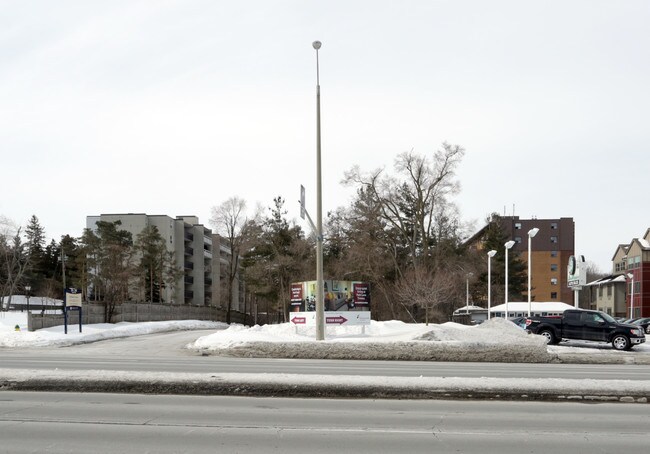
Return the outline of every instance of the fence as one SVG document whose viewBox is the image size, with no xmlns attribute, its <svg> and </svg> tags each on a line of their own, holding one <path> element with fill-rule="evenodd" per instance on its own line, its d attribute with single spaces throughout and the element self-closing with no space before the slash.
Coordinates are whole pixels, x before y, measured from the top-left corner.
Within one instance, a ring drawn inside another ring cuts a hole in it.
<svg viewBox="0 0 650 454">
<path fill-rule="evenodd" d="M 201 306 L 153 304 L 145 303 L 124 303 L 116 307 L 111 322 L 115 323 L 122 322 L 136 322 L 182 320 L 226 321 L 226 310 L 221 308 Z M 62 313 L 57 314 L 45 313 L 28 313 L 28 330 L 30 331 L 64 324 L 64 317 Z M 82 312 L 82 324 L 89 324 L 106 323 L 105 314 L 105 305 L 96 303 L 88 303 L 83 305 Z M 250 316 L 240 312 L 231 311 L 231 323 L 250 325 Z M 68 324 L 72 326 L 79 323 L 79 311 L 68 311 Z"/>
</svg>

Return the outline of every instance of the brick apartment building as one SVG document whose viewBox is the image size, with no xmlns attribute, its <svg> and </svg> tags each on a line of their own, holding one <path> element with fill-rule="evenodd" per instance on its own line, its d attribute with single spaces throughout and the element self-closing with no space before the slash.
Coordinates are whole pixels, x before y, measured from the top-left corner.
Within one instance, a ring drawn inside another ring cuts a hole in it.
<svg viewBox="0 0 650 454">
<path fill-rule="evenodd" d="M 575 254 L 575 228 L 573 218 L 547 219 L 521 219 L 517 216 L 500 216 L 501 227 L 507 236 L 506 241 L 512 240 L 516 243 L 511 250 L 518 252 L 522 260 L 527 264 L 529 259 L 528 254 L 528 232 L 534 228 L 539 228 L 538 233 L 531 239 L 531 288 L 532 300 L 540 302 L 562 302 L 570 305 L 574 305 L 574 292 L 568 287 L 567 278 L 567 269 L 569 257 Z M 487 225 L 467 241 L 480 249 L 481 239 L 488 226 Z M 524 293 L 526 300 L 528 296 Z"/>
<path fill-rule="evenodd" d="M 606 312 L 614 316 L 630 318 L 650 317 L 650 227 L 641 238 L 633 238 L 629 244 L 618 244 L 612 258 L 612 274 L 597 280 L 588 284 L 591 291 L 591 304 L 592 308 Z"/>
<path fill-rule="evenodd" d="M 534 228 L 539 228 L 538 233 L 531 239 L 531 254 L 532 258 L 531 275 L 532 288 L 531 292 L 533 301 L 563 302 L 572 305 L 574 304 L 574 292 L 568 287 L 567 276 L 567 268 L 570 256 L 575 255 L 575 226 L 573 218 L 547 219 L 521 219 L 517 216 L 501 217 L 502 227 L 510 239 L 516 241 L 512 249 L 518 251 L 521 255 L 522 260 L 528 263 L 528 231 Z"/>
</svg>

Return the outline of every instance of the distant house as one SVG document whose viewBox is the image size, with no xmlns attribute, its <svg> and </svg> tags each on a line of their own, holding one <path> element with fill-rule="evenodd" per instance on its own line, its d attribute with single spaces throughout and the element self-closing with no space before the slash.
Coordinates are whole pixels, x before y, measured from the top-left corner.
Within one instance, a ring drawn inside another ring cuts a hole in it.
<svg viewBox="0 0 650 454">
<path fill-rule="evenodd" d="M 617 317 L 650 317 L 650 227 L 641 238 L 635 238 L 628 244 L 618 244 L 612 259 L 612 274 L 604 278 L 588 283 L 591 293 L 592 307 Z"/>
</svg>

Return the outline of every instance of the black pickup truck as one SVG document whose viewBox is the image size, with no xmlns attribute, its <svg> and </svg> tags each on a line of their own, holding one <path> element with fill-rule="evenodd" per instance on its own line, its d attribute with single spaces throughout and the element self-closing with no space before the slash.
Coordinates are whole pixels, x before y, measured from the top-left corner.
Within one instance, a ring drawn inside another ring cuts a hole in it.
<svg viewBox="0 0 650 454">
<path fill-rule="evenodd" d="M 530 317 L 526 319 L 526 328 L 529 332 L 547 337 L 549 345 L 558 343 L 563 339 L 574 339 L 603 342 L 611 342 L 613 347 L 618 350 L 628 350 L 634 346 L 645 342 L 645 336 L 640 326 L 620 323 L 607 314 L 600 311 L 574 309 L 565 311 L 561 317 Z"/>
</svg>

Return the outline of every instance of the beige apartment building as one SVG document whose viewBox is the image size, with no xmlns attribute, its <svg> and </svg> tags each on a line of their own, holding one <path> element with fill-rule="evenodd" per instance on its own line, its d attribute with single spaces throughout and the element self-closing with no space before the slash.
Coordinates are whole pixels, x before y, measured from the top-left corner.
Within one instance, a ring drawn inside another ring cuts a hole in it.
<svg viewBox="0 0 650 454">
<path fill-rule="evenodd" d="M 175 218 L 165 215 L 150 215 L 139 213 L 128 213 L 124 214 L 102 214 L 98 216 L 87 216 L 86 227 L 95 231 L 97 221 L 113 222 L 120 221 L 119 229 L 130 232 L 134 239 L 148 226 L 155 226 L 166 243 L 167 251 L 172 253 L 176 264 L 183 272 L 173 288 L 165 288 L 162 295 L 163 301 L 172 304 L 182 304 L 200 306 L 227 307 L 226 301 L 221 301 L 225 294 L 222 289 L 227 281 L 227 269 L 230 259 L 230 252 L 227 241 L 201 224 L 196 216 L 179 216 Z M 231 308 L 236 311 L 243 311 L 244 291 L 244 280 L 239 278 L 235 281 Z"/>
</svg>

